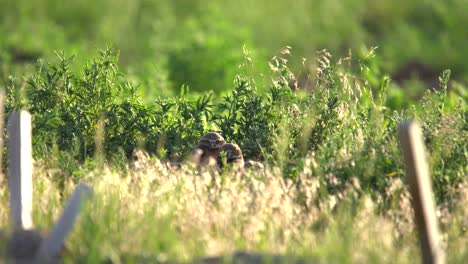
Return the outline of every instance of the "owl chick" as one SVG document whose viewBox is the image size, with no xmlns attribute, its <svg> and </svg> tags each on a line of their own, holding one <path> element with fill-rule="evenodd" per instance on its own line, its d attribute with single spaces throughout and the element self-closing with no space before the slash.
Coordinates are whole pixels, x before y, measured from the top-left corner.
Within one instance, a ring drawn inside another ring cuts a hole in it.
<svg viewBox="0 0 468 264">
<path fill-rule="evenodd" d="M 225 144 L 225 140 L 219 133 L 213 132 L 209 132 L 204 135 L 200 140 L 195 149 L 194 153 L 200 157 L 197 157 L 198 164 L 203 165 L 214 163 L 213 165 L 219 166 L 217 163 L 219 159 L 219 152 L 221 147 Z"/>
<path fill-rule="evenodd" d="M 150 163 L 150 155 L 146 152 L 140 149 L 134 149 L 132 152 L 131 159 L 129 165 L 130 168 L 136 171 L 143 171 L 147 169 Z"/>
<path fill-rule="evenodd" d="M 235 168 L 240 169 L 244 167 L 244 161 L 242 151 L 238 145 L 236 144 L 231 143 L 227 143 L 222 146 L 220 150 L 221 154 L 225 152 L 226 158 L 226 163 L 234 166 Z"/>
</svg>

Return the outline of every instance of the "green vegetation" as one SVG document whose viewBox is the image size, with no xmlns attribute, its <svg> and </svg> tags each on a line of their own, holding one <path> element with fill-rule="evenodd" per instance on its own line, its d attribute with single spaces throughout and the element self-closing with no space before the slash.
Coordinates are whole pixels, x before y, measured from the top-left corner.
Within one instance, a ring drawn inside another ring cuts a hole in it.
<svg viewBox="0 0 468 264">
<path fill-rule="evenodd" d="M 241 52 L 244 44 L 253 53 L 256 60 L 255 71 L 264 73 L 266 66 L 263 62 L 271 58 L 281 46 L 291 45 L 298 57 L 291 64 L 294 73 L 308 74 L 308 69 L 302 69 L 301 57 L 309 58 L 315 56 L 315 52 L 325 48 L 338 57 L 346 57 L 350 51 L 357 52 L 364 47 L 379 46 L 380 62 L 376 65 L 387 73 L 394 73 L 405 63 L 411 60 L 418 60 L 431 65 L 436 71 L 451 68 L 453 79 L 466 82 L 468 78 L 467 56 L 463 49 L 468 45 L 467 30 L 465 26 L 468 22 L 464 12 L 468 4 L 465 0 L 451 0 L 442 2 L 431 0 L 403 1 L 380 1 L 376 3 L 366 0 L 325 1 L 321 0 L 272 1 L 264 0 L 255 1 L 179 0 L 98 1 L 82 0 L 71 3 L 63 3 L 52 0 L 44 0 L 32 2 L 25 0 L 2 0 L 0 14 L 0 81 L 6 81 L 9 75 L 26 72 L 24 63 L 33 63 L 39 58 L 53 59 L 55 50 L 62 50 L 67 54 L 78 54 L 75 69 L 81 69 L 89 57 L 95 56 L 95 50 L 110 45 L 121 51 L 121 65 L 130 78 L 141 84 L 141 89 L 152 98 L 159 95 L 176 95 L 181 84 L 188 84 L 193 92 L 211 90 L 218 92 L 229 90 L 242 58 Z"/>
<path fill-rule="evenodd" d="M 29 109 L 33 114 L 34 153 L 39 165 L 35 176 L 36 196 L 42 196 L 35 219 L 48 219 L 44 223 L 51 223 L 52 216 L 47 209 L 61 203 L 60 199 L 79 181 L 91 182 L 97 191 L 94 205 L 87 209 L 79 228 L 70 241 L 68 257 L 71 261 L 81 259 L 85 262 L 134 262 L 170 259 L 187 260 L 207 254 L 227 252 L 237 249 L 293 254 L 328 261 L 393 261 L 393 252 L 404 250 L 398 258 L 405 263 L 417 251 L 407 191 L 402 182 L 404 170 L 396 132 L 399 122 L 415 117 L 422 125 L 439 207 L 453 262 L 466 258 L 465 220 L 467 215 L 462 205 L 466 200 L 466 140 L 467 136 L 466 100 L 459 95 L 447 92 L 450 71 L 444 71 L 440 79 L 440 90 L 426 93 L 419 103 L 405 110 L 392 110 L 388 105 L 388 91 L 392 87 L 386 76 L 373 72 L 369 66 L 374 63 L 374 51 L 345 63 L 333 60 L 327 51 L 319 53 L 316 81 L 313 90 L 293 91 L 289 85 L 294 76 L 286 65 L 291 52 L 286 48 L 270 61 L 272 79 L 261 90 L 247 73 L 248 63 L 236 78 L 233 89 L 222 98 L 214 99 L 211 93 L 191 98 L 187 88 L 183 87 L 178 97 L 158 98 L 151 104 L 143 104 L 135 87 L 118 70 L 117 54 L 111 50 L 101 51 L 99 57 L 88 62 L 80 75 L 71 70 L 72 59 L 59 54 L 57 63 L 39 65 L 35 74 L 28 78 L 26 87 L 18 92 L 12 81 L 8 87 L 7 112 L 22 108 Z M 253 172 L 243 176 L 227 171 L 220 175 L 198 172 L 188 163 L 178 170 L 170 162 L 184 161 L 204 132 L 219 130 L 227 140 L 239 144 L 247 158 L 262 160 L 267 166 L 266 173 Z M 156 155 L 152 160 L 142 153 L 130 167 L 126 159 L 138 146 Z M 357 239 L 370 243 L 357 251 L 351 242 Z M 387 228 L 370 227 L 368 221 L 377 221 Z M 107 164 L 105 172 L 98 161 L 100 156 L 105 158 Z M 337 244 L 339 253 L 330 250 Z M 129 233 L 136 237 L 127 241 Z M 383 235 L 388 241 L 378 240 Z M 252 61 L 246 54 L 245 61 Z"/>
<path fill-rule="evenodd" d="M 226 254 L 239 250 L 299 256 L 308 260 L 329 263 L 414 263 L 419 253 L 408 192 L 404 182 L 404 168 L 397 136 L 398 123 L 414 118 L 422 125 L 439 216 L 449 263 L 463 263 L 468 257 L 468 210 L 468 173 L 467 56 L 466 1 L 381 1 L 377 3 L 361 0 L 333 1 L 181 1 L 77 1 L 67 4 L 48 0 L 34 1 L 0 1 L 0 84 L 7 90 L 6 113 L 27 108 L 33 115 L 33 133 L 35 204 L 34 219 L 39 228 L 49 229 L 77 182 L 89 182 L 95 190 L 93 201 L 85 210 L 66 245 L 65 263 L 151 263 L 169 260 L 188 261 L 208 255 Z M 202 135 L 209 131 L 219 131 L 228 142 L 236 143 L 242 148 L 245 158 L 263 162 L 266 171 L 248 171 L 245 175 L 226 170 L 220 174 L 198 171 L 190 161 L 190 154 Z M 397 73 L 407 61 L 415 61 L 436 74 L 428 79 L 404 69 L 409 76 L 403 77 Z M 0 222 L 8 223 L 8 193 L 6 178 L 0 179 Z M 4 223 L 0 235 L 0 246 L 4 247 L 9 230 Z"/>
<path fill-rule="evenodd" d="M 7 113 L 17 109 L 28 109 L 34 116 L 33 132 L 35 156 L 39 158 L 65 153 L 73 160 L 82 162 L 97 155 L 96 138 L 99 123 L 103 125 L 105 132 L 99 140 L 104 142 L 103 152 L 108 161 L 121 161 L 139 147 L 160 158 L 181 161 L 189 154 L 203 134 L 208 131 L 220 131 L 227 141 L 237 143 L 243 150 L 247 158 L 264 161 L 279 166 L 288 177 L 296 179 L 297 170 L 287 165 L 293 162 L 300 168 L 303 159 L 312 153 L 321 165 L 320 174 L 334 173 L 344 180 L 358 174 L 365 188 L 382 191 L 386 188 L 385 174 L 393 173 L 402 176 L 403 172 L 397 138 L 396 129 L 399 123 L 407 119 L 417 119 L 423 126 L 428 149 L 433 159 L 431 165 L 435 175 L 437 197 L 442 201 L 450 197 L 447 186 L 453 186 L 462 180 L 466 172 L 466 100 L 457 95 L 447 96 L 447 88 L 450 71 L 445 71 L 441 77 L 440 90 L 426 93 L 421 102 L 406 110 L 392 110 L 388 105 L 387 98 L 390 84 L 387 78 L 371 71 L 368 65 L 372 65 L 375 56 L 373 49 L 361 58 L 353 59 L 347 64 L 336 63 L 325 50 L 316 58 L 319 65 L 313 91 L 293 91 L 289 85 L 294 78 L 286 63 L 291 51 L 287 47 L 279 55 L 270 61 L 272 80 L 259 90 L 251 77 L 242 74 L 236 75 L 233 90 L 221 98 L 213 99 L 212 93 L 190 98 L 187 87 L 183 87 L 178 97 L 158 98 L 151 104 L 143 104 L 136 88 L 118 70 L 116 53 L 109 49 L 102 51 L 99 57 L 87 63 L 80 75 L 71 70 L 72 57 L 68 58 L 59 53 L 57 64 L 39 64 L 35 74 L 28 79 L 26 87 L 19 92 L 11 82 L 8 87 Z M 245 61 L 252 61 L 246 54 Z"/>
</svg>

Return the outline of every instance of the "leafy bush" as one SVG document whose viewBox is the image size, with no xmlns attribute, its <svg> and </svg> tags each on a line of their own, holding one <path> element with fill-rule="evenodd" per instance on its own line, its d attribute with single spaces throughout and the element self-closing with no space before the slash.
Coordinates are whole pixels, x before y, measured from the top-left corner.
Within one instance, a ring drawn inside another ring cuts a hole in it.
<svg viewBox="0 0 468 264">
<path fill-rule="evenodd" d="M 95 153 L 95 136 L 99 121 L 104 118 L 106 129 L 111 132 L 106 134 L 106 150 L 110 153 L 115 153 L 117 147 L 129 152 L 136 146 L 136 138 L 139 133 L 149 130 L 146 119 L 151 117 L 151 108 L 143 105 L 136 94 L 136 88 L 124 80 L 119 75 L 117 67 L 118 54 L 109 49 L 100 52 L 100 57 L 88 63 L 84 69 L 81 77 L 69 69 L 74 57 L 67 57 L 62 53 L 58 54 L 59 62 L 55 64 L 38 64 L 36 73 L 28 79 L 26 93 L 27 103 L 19 96 L 14 97 L 13 86 L 9 86 L 10 100 L 7 104 L 7 111 L 23 108 L 28 109 L 34 116 L 33 126 L 35 153 L 40 156 L 45 155 L 41 150 L 56 145 L 62 150 L 70 150 L 77 144 L 79 149 L 77 158 L 81 160 Z"/>
</svg>

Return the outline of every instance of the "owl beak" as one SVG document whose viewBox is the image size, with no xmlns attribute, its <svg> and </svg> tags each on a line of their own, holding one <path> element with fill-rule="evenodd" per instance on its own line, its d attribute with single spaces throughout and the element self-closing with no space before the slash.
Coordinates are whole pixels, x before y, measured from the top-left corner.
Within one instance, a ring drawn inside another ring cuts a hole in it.
<svg viewBox="0 0 468 264">
<path fill-rule="evenodd" d="M 239 159 L 240 157 L 234 154 L 230 154 L 229 156 L 228 154 L 228 160 L 230 160 L 230 161 Z"/>
<path fill-rule="evenodd" d="M 213 149 L 219 149 L 219 146 L 217 146 L 216 141 L 211 141 L 210 143 L 210 147 Z"/>
</svg>

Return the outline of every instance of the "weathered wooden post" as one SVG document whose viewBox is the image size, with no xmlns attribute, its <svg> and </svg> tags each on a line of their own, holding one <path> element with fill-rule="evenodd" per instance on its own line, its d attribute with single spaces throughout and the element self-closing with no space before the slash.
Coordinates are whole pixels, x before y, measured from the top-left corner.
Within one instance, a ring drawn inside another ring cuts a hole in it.
<svg viewBox="0 0 468 264">
<path fill-rule="evenodd" d="M 3 155 L 4 137 L 3 133 L 4 131 L 4 108 L 5 96 L 5 92 L 2 88 L 0 91 L 0 175 L 3 171 Z"/>
<path fill-rule="evenodd" d="M 31 115 L 26 111 L 19 111 L 11 114 L 8 121 L 8 152 L 9 168 L 8 172 L 10 193 L 10 218 L 14 229 L 33 229 L 33 224 L 31 216 L 32 212 L 32 154 L 31 131 Z"/>
<path fill-rule="evenodd" d="M 428 166 L 425 159 L 425 151 L 421 131 L 415 121 L 408 121 L 399 125 L 399 134 L 401 146 L 405 163 L 407 179 L 409 185 L 415 216 L 416 223 L 418 230 L 422 253 L 422 259 L 423 263 L 432 263 L 436 264 L 445 263 L 445 256 L 441 246 L 441 238 L 432 193 L 431 181 Z"/>
<path fill-rule="evenodd" d="M 71 230 L 75 222 L 79 212 L 81 208 L 81 203 L 83 199 L 88 198 L 91 193 L 91 188 L 88 186 L 83 184 L 79 184 L 72 196 L 68 201 L 63 213 L 46 239 L 43 240 L 39 249 L 36 256 L 39 262 L 46 259 L 52 258 L 56 258 L 60 253 L 63 247 L 64 242 L 66 237 Z"/>
<path fill-rule="evenodd" d="M 33 167 L 32 162 L 31 116 L 27 111 L 19 111 L 11 114 L 8 121 L 8 152 L 9 168 L 8 173 L 9 177 L 10 199 L 10 210 L 13 233 L 8 245 L 8 254 L 14 263 L 58 263 L 60 254 L 66 237 L 73 226 L 80 210 L 81 201 L 89 196 L 91 188 L 83 184 L 79 185 L 68 202 L 62 215 L 46 239 L 42 239 L 40 234 L 34 227 L 31 215 L 32 213 L 32 197 L 33 193 L 32 174 Z"/>
</svg>

